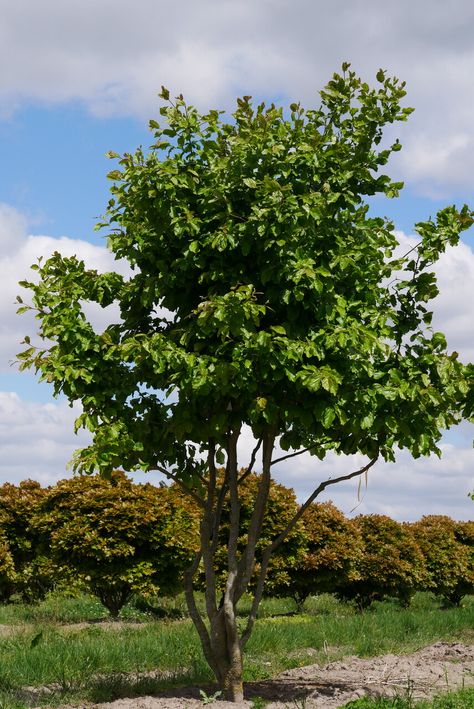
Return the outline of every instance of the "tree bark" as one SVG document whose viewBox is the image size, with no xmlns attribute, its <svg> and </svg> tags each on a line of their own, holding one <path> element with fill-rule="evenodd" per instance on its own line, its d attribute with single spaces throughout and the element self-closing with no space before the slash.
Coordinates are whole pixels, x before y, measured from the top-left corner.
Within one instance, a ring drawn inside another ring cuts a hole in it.
<svg viewBox="0 0 474 709">
<path fill-rule="evenodd" d="M 329 485 L 352 478 L 365 472 L 375 463 L 375 458 L 359 470 L 321 483 L 293 517 L 282 532 L 266 547 L 263 553 L 251 610 L 244 630 L 240 633 L 237 621 L 237 610 L 238 602 L 247 589 L 253 572 L 256 546 L 260 536 L 270 488 L 270 468 L 276 462 L 271 459 L 277 430 L 269 428 L 253 451 L 249 468 L 239 477 L 237 447 L 240 431 L 239 427 L 228 432 L 226 449 L 227 461 L 224 479 L 218 479 L 215 461 L 216 444 L 209 440 L 208 453 L 208 477 L 206 481 L 206 496 L 201 498 L 203 513 L 200 529 L 200 549 L 185 575 L 185 594 L 190 615 L 197 630 L 206 659 L 214 674 L 225 699 L 232 702 L 243 701 L 243 650 L 253 629 L 262 595 L 269 561 L 274 550 L 281 544 L 312 501 Z M 244 549 L 239 554 L 238 547 L 240 532 L 240 510 L 239 487 L 253 466 L 259 446 L 262 445 L 262 472 L 247 532 L 247 537 Z M 216 575 L 215 562 L 223 505 L 227 494 L 230 504 L 229 535 L 227 542 L 227 576 L 224 589 L 220 588 Z M 203 619 L 195 599 L 193 580 L 202 562 L 205 580 L 205 600 L 207 623 Z"/>
</svg>

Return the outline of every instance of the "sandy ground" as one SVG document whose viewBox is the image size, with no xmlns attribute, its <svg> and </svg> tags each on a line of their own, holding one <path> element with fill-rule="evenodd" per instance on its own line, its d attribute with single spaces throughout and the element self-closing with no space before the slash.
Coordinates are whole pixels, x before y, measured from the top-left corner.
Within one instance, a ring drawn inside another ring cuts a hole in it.
<svg viewBox="0 0 474 709">
<path fill-rule="evenodd" d="M 268 701 L 267 709 L 276 709 L 305 707 L 305 709 L 337 709 L 349 701 L 365 695 L 376 697 L 397 695 L 417 699 L 425 698 L 462 687 L 474 686 L 474 646 L 457 643 L 440 642 L 409 655 L 386 655 L 364 660 L 354 656 L 322 666 L 312 665 L 283 672 L 275 679 L 247 684 L 245 688 L 246 701 L 240 704 L 230 703 L 218 700 L 208 705 L 214 709 L 240 709 L 252 707 L 252 697 L 261 697 Z M 203 703 L 199 698 L 199 689 L 195 687 L 170 690 L 159 695 L 116 700 L 110 703 L 81 705 L 79 709 L 172 709 L 202 707 Z M 211 693 L 211 688 L 205 688 Z"/>
</svg>

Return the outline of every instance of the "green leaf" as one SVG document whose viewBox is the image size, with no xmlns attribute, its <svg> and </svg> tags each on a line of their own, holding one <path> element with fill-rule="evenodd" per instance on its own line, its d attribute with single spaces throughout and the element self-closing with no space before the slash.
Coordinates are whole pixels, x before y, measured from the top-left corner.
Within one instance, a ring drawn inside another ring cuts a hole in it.
<svg viewBox="0 0 474 709">
<path fill-rule="evenodd" d="M 223 449 L 219 449 L 217 450 L 215 458 L 216 458 L 216 462 L 220 465 L 224 465 L 225 463 L 226 457 L 225 453 Z"/>
<path fill-rule="evenodd" d="M 331 426 L 336 416 L 336 414 L 333 408 L 331 407 L 326 407 L 323 412 L 322 419 L 321 418 L 323 425 L 327 430 Z"/>
</svg>

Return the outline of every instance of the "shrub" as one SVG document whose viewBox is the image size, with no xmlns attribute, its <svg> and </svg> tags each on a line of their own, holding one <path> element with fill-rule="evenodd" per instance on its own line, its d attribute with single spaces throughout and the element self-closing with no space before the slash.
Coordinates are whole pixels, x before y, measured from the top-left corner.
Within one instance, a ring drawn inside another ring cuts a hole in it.
<svg viewBox="0 0 474 709">
<path fill-rule="evenodd" d="M 184 566 L 189 562 L 195 543 L 197 530 L 191 506 L 185 507 L 185 500 L 168 488 L 158 488 L 152 485 L 136 485 L 121 472 L 115 471 L 109 481 L 97 476 L 84 476 L 62 481 L 52 488 L 44 502 L 37 522 L 42 531 L 44 548 L 50 548 L 51 557 L 55 563 L 73 570 L 93 594 L 97 596 L 113 617 L 117 616 L 123 606 L 133 593 L 147 594 L 172 593 L 180 588 L 180 579 Z"/>
<path fill-rule="evenodd" d="M 337 590 L 337 595 L 346 600 L 354 600 L 361 609 L 367 607 L 375 600 L 381 600 L 387 597 L 396 597 L 404 606 L 408 606 L 415 591 L 423 586 L 426 573 L 423 556 L 409 525 L 395 521 L 387 516 L 374 514 L 370 515 L 361 515 L 350 521 L 354 534 L 360 534 L 363 546 L 362 553 L 358 558 L 356 566 L 357 578 L 349 581 Z"/>
<path fill-rule="evenodd" d="M 19 593 L 26 602 L 41 600 L 49 589 L 53 588 L 57 575 L 56 570 L 45 557 L 40 558 L 38 549 L 39 534 L 33 520 L 47 492 L 39 483 L 32 480 L 24 480 L 18 486 L 8 483 L 0 487 L 0 528 L 1 532 L 0 543 L 3 567 L 10 570 L 2 575 L 0 599 L 3 603 L 8 602 L 14 593 Z"/>
<path fill-rule="evenodd" d="M 287 570 L 288 581 L 285 594 L 285 586 L 278 588 L 280 595 L 290 595 L 294 599 L 300 611 L 308 596 L 323 593 L 332 593 L 348 583 L 357 579 L 356 565 L 362 552 L 361 538 L 358 530 L 351 525 L 342 513 L 330 502 L 326 503 L 315 503 L 309 506 L 302 519 L 302 533 L 303 542 L 299 554 Z"/>
<path fill-rule="evenodd" d="M 445 605 L 459 605 L 463 596 L 474 591 L 474 522 L 456 522 L 447 516 L 439 515 L 428 515 L 411 525 L 415 536 L 424 556 L 427 570 L 425 589 L 431 591 L 442 598 Z"/>
<path fill-rule="evenodd" d="M 15 589 L 16 575 L 14 562 L 7 539 L 2 533 L 0 536 L 0 603 L 7 603 Z"/>
</svg>

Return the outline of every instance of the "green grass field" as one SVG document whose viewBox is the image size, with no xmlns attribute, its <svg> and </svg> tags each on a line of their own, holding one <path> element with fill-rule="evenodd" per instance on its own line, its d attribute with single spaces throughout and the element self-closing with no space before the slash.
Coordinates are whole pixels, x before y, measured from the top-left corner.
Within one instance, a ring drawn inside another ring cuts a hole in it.
<svg viewBox="0 0 474 709">
<path fill-rule="evenodd" d="M 474 709 L 474 689 L 466 689 L 444 695 L 440 695 L 431 701 L 422 701 L 414 703 L 408 699 L 402 698 L 371 700 L 372 699 L 361 699 L 345 705 L 344 709 L 446 709 Z"/>
<path fill-rule="evenodd" d="M 213 681 L 190 620 L 154 619 L 131 604 L 123 611 L 121 623 L 102 622 L 106 616 L 101 605 L 90 597 L 70 598 L 52 596 L 36 606 L 14 605 L 0 607 L 0 709 L 12 709 L 88 701 L 108 701 L 123 696 L 138 696 L 172 685 L 196 684 Z M 324 663 L 349 654 L 368 656 L 391 652 L 399 654 L 412 651 L 440 639 L 472 641 L 474 624 L 474 597 L 467 598 L 462 607 L 443 610 L 429 594 L 418 594 L 409 610 L 401 609 L 397 604 L 388 602 L 376 604 L 372 610 L 361 613 L 329 596 L 309 599 L 304 616 L 291 615 L 295 608 L 291 601 L 270 599 L 263 602 L 260 617 L 247 649 L 245 661 L 245 681 L 269 678 L 285 669 L 317 662 Z M 179 598 L 163 604 L 165 612 L 184 611 L 183 601 Z M 474 708 L 473 698 L 469 693 L 471 704 L 433 705 L 437 709 Z M 379 705 L 359 704 L 356 709 L 374 709 Z M 392 705 L 379 704 L 380 709 L 392 709 Z M 47 686 L 47 692 L 37 691 L 42 686 Z M 405 705 L 396 705 L 396 709 L 408 709 Z"/>
</svg>

